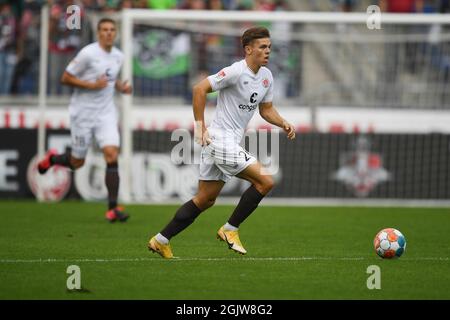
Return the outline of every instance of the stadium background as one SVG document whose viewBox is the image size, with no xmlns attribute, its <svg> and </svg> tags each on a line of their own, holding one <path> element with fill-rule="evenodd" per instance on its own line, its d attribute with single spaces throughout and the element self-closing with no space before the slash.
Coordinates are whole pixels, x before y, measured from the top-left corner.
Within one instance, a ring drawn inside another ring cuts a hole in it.
<svg viewBox="0 0 450 320">
<path fill-rule="evenodd" d="M 450 52 L 446 24 L 389 24 L 378 30 L 369 30 L 366 25 L 340 23 L 316 24 L 312 23 L 262 22 L 273 30 L 273 49 L 270 67 L 275 76 L 276 86 L 275 104 L 295 125 L 300 136 L 292 145 L 280 140 L 280 169 L 277 178 L 278 187 L 269 197 L 286 197 L 292 200 L 306 198 L 331 198 L 436 199 L 445 200 L 449 198 L 448 177 L 448 124 Z M 190 102 L 192 84 L 242 57 L 238 34 L 247 23 L 219 22 L 207 33 L 200 31 L 207 23 L 186 23 L 181 27 L 169 21 L 158 24 L 136 22 L 133 31 L 133 114 L 129 119 L 133 137 L 133 153 L 149 153 L 167 158 L 173 144 L 168 133 L 178 128 L 192 129 Z M 405 10 L 409 2 L 409 13 L 446 13 L 449 1 L 402 1 L 404 8 L 382 1 L 194 1 L 50 1 L 49 14 L 49 45 L 45 117 L 46 149 L 52 147 L 63 151 L 68 142 L 68 122 L 67 105 L 71 89 L 59 84 L 59 78 L 66 65 L 81 47 L 95 40 L 95 21 L 108 14 L 120 21 L 121 9 L 128 8 L 203 10 L 305 11 L 328 12 L 364 12 L 369 5 L 377 4 L 393 12 Z M 1 6 L 2 44 L 0 48 L 2 89 L 0 97 L 0 126 L 2 131 L 0 196 L 6 197 L 32 198 L 36 192 L 33 174 L 25 173 L 38 149 L 33 142 L 40 115 L 38 111 L 40 1 L 3 2 Z M 179 184 L 169 172 L 190 170 L 183 166 L 163 167 L 148 157 L 139 172 L 131 175 L 131 201 L 147 202 L 188 198 L 195 190 L 195 184 L 180 191 L 170 187 Z M 106 194 L 101 185 L 101 162 L 90 161 L 95 164 L 80 171 L 78 179 L 71 174 L 48 177 L 53 183 L 54 194 L 50 191 L 44 194 L 52 199 L 77 198 L 100 201 Z M 67 30 L 66 21 L 69 15 L 64 9 L 74 3 L 81 8 L 81 29 Z M 255 129 L 270 129 L 257 115 L 249 127 Z M 224 191 L 224 195 L 236 195 L 242 182 L 232 182 L 233 186 Z M 213 94 L 208 101 L 207 115 L 213 113 L 215 98 Z M 79 192 L 88 186 L 93 192 Z M 123 105 L 119 97 L 116 104 Z"/>
</svg>

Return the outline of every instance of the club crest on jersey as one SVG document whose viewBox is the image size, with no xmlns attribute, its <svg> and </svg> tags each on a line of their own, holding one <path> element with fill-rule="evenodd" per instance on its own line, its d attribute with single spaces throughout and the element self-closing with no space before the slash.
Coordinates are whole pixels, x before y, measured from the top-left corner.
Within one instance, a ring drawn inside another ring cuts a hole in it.
<svg viewBox="0 0 450 320">
<path fill-rule="evenodd" d="M 270 83 L 268 79 L 266 78 L 262 81 L 262 85 L 266 88 L 268 88 Z"/>
<path fill-rule="evenodd" d="M 224 79 L 226 75 L 226 74 L 224 70 L 221 70 L 220 72 L 216 74 L 216 81 L 220 81 Z"/>
</svg>

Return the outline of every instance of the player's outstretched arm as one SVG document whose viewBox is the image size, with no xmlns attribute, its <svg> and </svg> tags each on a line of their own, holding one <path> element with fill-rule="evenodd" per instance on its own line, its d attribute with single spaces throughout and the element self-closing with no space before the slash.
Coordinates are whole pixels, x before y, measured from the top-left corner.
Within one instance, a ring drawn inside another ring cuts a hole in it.
<svg viewBox="0 0 450 320">
<path fill-rule="evenodd" d="M 65 85 L 91 90 L 99 90 L 104 88 L 108 85 L 107 77 L 104 75 L 99 78 L 94 82 L 86 81 L 80 79 L 66 71 L 62 75 L 61 79 L 61 83 Z"/>
<path fill-rule="evenodd" d="M 208 79 L 205 79 L 193 87 L 193 110 L 195 122 L 194 134 L 194 138 L 195 142 L 203 146 L 208 145 L 211 141 L 209 135 L 207 131 L 204 119 L 204 113 L 206 102 L 206 98 L 208 93 L 212 92 L 212 88 L 210 83 Z"/>
<path fill-rule="evenodd" d="M 295 138 L 295 130 L 294 126 L 280 116 L 276 109 L 273 107 L 272 102 L 269 102 L 265 103 L 260 103 L 259 106 L 259 112 L 262 118 L 264 119 L 268 122 L 281 128 L 286 132 L 287 136 L 291 140 Z"/>
</svg>

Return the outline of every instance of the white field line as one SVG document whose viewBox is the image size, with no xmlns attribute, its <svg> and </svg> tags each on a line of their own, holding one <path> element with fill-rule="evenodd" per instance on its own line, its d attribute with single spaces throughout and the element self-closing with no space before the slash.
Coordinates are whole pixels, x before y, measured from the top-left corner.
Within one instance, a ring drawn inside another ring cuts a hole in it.
<svg viewBox="0 0 450 320">
<path fill-rule="evenodd" d="M 90 258 L 68 259 L 40 258 L 42 259 L 0 259 L 0 264 L 51 263 L 103 263 L 126 262 L 149 262 L 176 261 L 174 262 L 191 261 L 220 262 L 229 261 L 255 262 L 278 261 L 356 261 L 373 260 L 373 258 L 363 257 L 267 257 L 253 258 L 249 257 L 235 258 L 201 258 L 189 257 L 183 258 L 175 257 L 174 259 L 168 260 L 157 257 L 153 258 Z M 422 257 L 420 258 L 401 258 L 402 261 L 449 261 L 450 257 Z"/>
</svg>

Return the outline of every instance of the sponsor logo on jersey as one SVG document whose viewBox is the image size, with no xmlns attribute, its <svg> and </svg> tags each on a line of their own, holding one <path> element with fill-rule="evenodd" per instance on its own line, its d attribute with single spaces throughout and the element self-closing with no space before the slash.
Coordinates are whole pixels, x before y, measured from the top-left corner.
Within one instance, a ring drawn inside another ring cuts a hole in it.
<svg viewBox="0 0 450 320">
<path fill-rule="evenodd" d="M 248 111 L 249 112 L 250 112 L 256 109 L 257 108 L 257 104 L 249 105 L 245 104 L 241 104 L 237 107 L 239 107 L 239 109 Z"/>
<path fill-rule="evenodd" d="M 114 81 L 114 79 L 111 73 L 111 68 L 107 68 L 105 71 L 105 74 L 108 79 L 108 81 Z"/>
<path fill-rule="evenodd" d="M 226 75 L 225 71 L 223 70 L 221 70 L 218 74 L 217 72 L 215 79 L 216 77 L 216 81 L 220 81 L 224 79 Z"/>
</svg>

